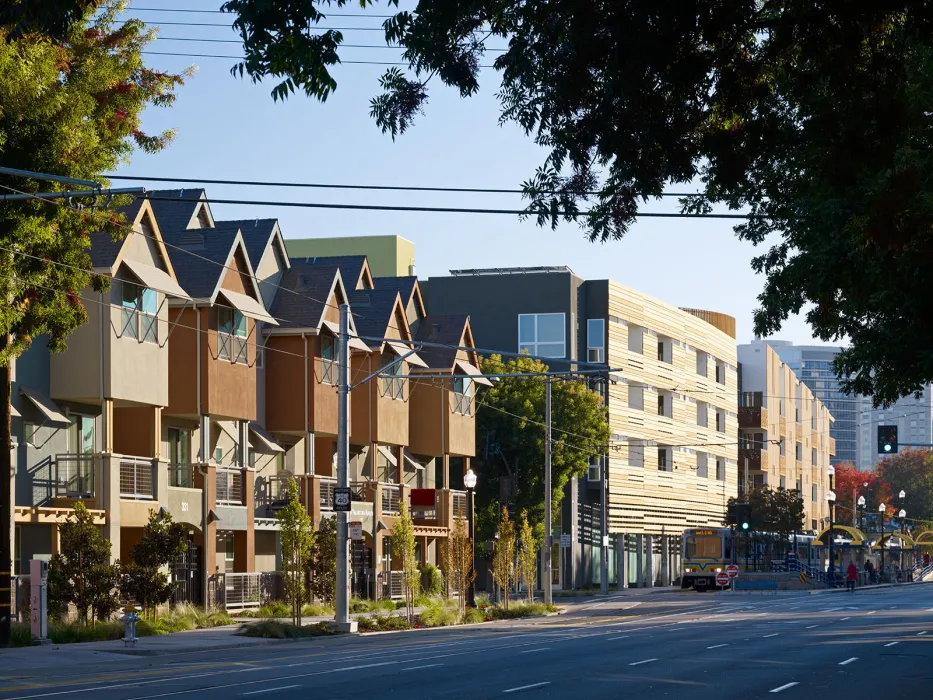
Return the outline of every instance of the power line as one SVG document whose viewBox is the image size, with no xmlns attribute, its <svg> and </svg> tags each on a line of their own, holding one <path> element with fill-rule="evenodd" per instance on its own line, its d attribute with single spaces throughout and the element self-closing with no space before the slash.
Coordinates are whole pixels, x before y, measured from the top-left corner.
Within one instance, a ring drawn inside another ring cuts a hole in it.
<svg viewBox="0 0 933 700">
<path fill-rule="evenodd" d="M 183 8 L 160 8 L 138 7 L 131 6 L 127 8 L 128 12 L 146 11 L 147 12 L 173 12 L 184 13 L 207 14 L 223 14 L 228 15 L 233 13 L 226 13 L 219 9 L 215 10 L 189 9 Z M 394 17 L 396 15 L 379 15 L 360 13 L 348 13 L 338 12 L 336 13 L 326 13 L 326 17 L 330 18 L 337 17 L 348 17 L 363 18 L 386 19 Z"/>
<path fill-rule="evenodd" d="M 191 58 L 214 58 L 223 59 L 246 60 L 245 56 L 224 55 L 191 53 L 153 51 L 145 50 L 140 52 L 141 54 L 150 55 L 175 56 Z M 387 66 L 395 66 L 406 67 L 411 64 L 403 62 L 358 61 L 354 60 L 340 60 L 335 65 L 364 65 Z M 479 66 L 482 68 L 491 68 L 494 66 Z"/>
<path fill-rule="evenodd" d="M 246 186 L 310 188 L 356 190 L 392 191 L 435 192 L 497 194 L 524 194 L 524 189 L 461 187 L 420 186 L 398 185 L 370 185 L 327 183 L 308 183 L 280 181 L 233 180 L 219 179 L 172 177 L 157 177 L 130 175 L 108 175 L 108 179 L 155 182 L 195 183 Z M 689 193 L 663 192 L 656 196 L 665 197 L 680 197 L 703 196 L 700 192 Z M 599 195 L 600 191 L 589 191 L 582 194 L 591 195 Z M 551 195 L 556 192 L 544 192 Z"/>
<path fill-rule="evenodd" d="M 182 37 L 170 37 L 158 36 L 155 41 L 171 41 L 192 42 L 215 43 L 225 43 L 242 45 L 242 40 L 238 39 L 218 39 L 204 38 Z M 377 44 L 351 44 L 341 43 L 338 48 L 381 49 L 404 50 L 407 47 L 397 45 Z M 509 49 L 484 47 L 484 51 L 489 52 L 505 52 Z"/>
<path fill-rule="evenodd" d="M 145 23 L 147 27 L 156 27 L 161 25 L 203 27 L 220 27 L 234 30 L 232 19 L 230 24 L 223 23 L 195 22 L 165 21 L 159 20 L 152 23 Z M 307 28 L 308 31 L 372 31 L 385 32 L 384 27 L 334 27 L 315 25 Z M 129 20 L 118 20 L 124 23 Z"/>
</svg>

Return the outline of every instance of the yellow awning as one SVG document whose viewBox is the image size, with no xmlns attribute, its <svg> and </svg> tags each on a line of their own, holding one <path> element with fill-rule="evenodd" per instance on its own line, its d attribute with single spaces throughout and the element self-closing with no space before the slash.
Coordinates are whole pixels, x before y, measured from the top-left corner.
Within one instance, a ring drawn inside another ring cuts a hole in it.
<svg viewBox="0 0 933 700">
<path fill-rule="evenodd" d="M 839 533 L 844 532 L 850 535 L 852 539 L 851 544 L 855 546 L 861 546 L 867 543 L 867 536 L 855 527 L 836 524 L 832 529 L 834 533 Z M 824 536 L 829 532 L 829 528 L 825 528 L 811 544 L 818 547 L 826 546 L 823 540 Z"/>
<path fill-rule="evenodd" d="M 916 545 L 915 541 L 908 535 L 897 532 L 884 534 L 872 547 L 872 551 L 880 551 L 882 548 L 882 541 L 885 549 L 913 549 Z M 901 541 L 901 546 L 893 546 L 890 543 L 892 539 Z"/>
</svg>

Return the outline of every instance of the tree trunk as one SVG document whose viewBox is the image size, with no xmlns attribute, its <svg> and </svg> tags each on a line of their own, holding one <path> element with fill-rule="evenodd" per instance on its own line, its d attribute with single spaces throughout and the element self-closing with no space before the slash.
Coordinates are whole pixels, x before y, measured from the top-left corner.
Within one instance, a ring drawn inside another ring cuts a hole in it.
<svg viewBox="0 0 933 700">
<path fill-rule="evenodd" d="M 13 522 L 11 484 L 11 426 L 10 422 L 11 412 L 11 376 L 10 365 L 0 367 L 0 648 L 11 646 L 12 556 L 11 545 L 13 530 Z M 1 336 L 0 341 L 0 350 L 5 349 L 8 344 L 9 336 Z"/>
</svg>

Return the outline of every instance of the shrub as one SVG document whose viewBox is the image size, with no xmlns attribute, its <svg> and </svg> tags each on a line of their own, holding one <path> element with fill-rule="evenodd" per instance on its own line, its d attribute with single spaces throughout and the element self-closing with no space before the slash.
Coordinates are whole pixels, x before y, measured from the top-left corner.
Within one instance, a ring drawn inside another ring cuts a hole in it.
<svg viewBox="0 0 933 700">
<path fill-rule="evenodd" d="M 349 601 L 349 611 L 352 613 L 367 613 L 381 611 L 385 611 L 390 612 L 396 610 L 397 606 L 396 602 L 387 599 L 383 600 L 366 600 L 354 598 Z M 404 602 L 400 605 L 404 608 Z"/>
<path fill-rule="evenodd" d="M 122 638 L 124 634 L 124 624 L 116 621 L 107 621 L 88 626 L 81 622 L 59 623 L 53 623 L 48 625 L 48 637 L 53 643 L 60 644 L 114 640 Z M 154 633 L 148 624 L 140 623 L 136 627 L 137 636 L 148 636 Z"/>
<path fill-rule="evenodd" d="M 375 614 L 369 617 L 365 616 L 360 617 L 357 621 L 360 630 L 366 632 L 380 631 L 401 630 L 412 629 L 407 617 L 393 616 Z"/>
<path fill-rule="evenodd" d="M 436 627 L 454 625 L 459 623 L 460 614 L 456 604 L 449 604 L 443 600 L 432 600 L 429 605 L 424 606 L 419 616 L 419 621 L 422 626 L 429 627 Z"/>
<path fill-rule="evenodd" d="M 33 642 L 32 641 L 31 629 L 28 624 L 18 623 L 14 623 L 11 627 L 11 642 L 13 647 L 20 647 L 31 646 Z"/>
<path fill-rule="evenodd" d="M 469 608 L 464 612 L 463 624 L 483 623 L 489 619 L 485 611 L 477 608 Z"/>
<path fill-rule="evenodd" d="M 302 615 L 311 617 L 322 616 L 330 616 L 334 615 L 335 611 L 333 607 L 328 607 L 327 605 L 315 604 L 306 604 L 302 610 Z"/>
<path fill-rule="evenodd" d="M 424 593 L 430 596 L 438 596 L 444 593 L 445 587 L 444 577 L 438 568 L 432 564 L 428 563 L 422 567 L 422 578 L 424 586 Z"/>
<path fill-rule="evenodd" d="M 250 610 L 245 610 L 239 613 L 237 617 L 248 618 L 287 618 L 291 617 L 291 609 L 288 604 L 282 601 L 272 601 L 265 604 L 258 609 Z"/>
<path fill-rule="evenodd" d="M 474 597 L 476 604 L 478 608 L 485 608 L 490 607 L 490 599 L 488 593 L 476 593 Z"/>
<path fill-rule="evenodd" d="M 336 634 L 338 633 L 325 623 L 318 623 L 306 626 L 298 626 L 293 624 L 271 619 L 245 624 L 239 634 L 243 636 L 276 639 L 296 639 Z"/>
<path fill-rule="evenodd" d="M 191 605 L 180 605 L 158 617 L 150 626 L 154 634 L 163 634 L 189 630 L 209 628 L 220 626 L 236 624 L 235 620 L 224 610 L 212 610 L 208 611 Z"/>
<path fill-rule="evenodd" d="M 543 603 L 512 603 L 508 609 L 497 606 L 488 609 L 487 612 L 491 619 L 497 620 L 504 619 L 511 619 L 538 616 L 544 615 L 551 612 L 557 612 L 558 608 L 553 605 L 548 606 Z"/>
</svg>

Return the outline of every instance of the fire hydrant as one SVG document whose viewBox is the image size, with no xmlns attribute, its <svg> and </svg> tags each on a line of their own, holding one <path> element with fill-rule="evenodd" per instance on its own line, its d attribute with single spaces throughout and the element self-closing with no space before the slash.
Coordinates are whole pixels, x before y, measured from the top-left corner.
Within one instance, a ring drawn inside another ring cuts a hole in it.
<svg viewBox="0 0 933 700">
<path fill-rule="evenodd" d="M 135 630 L 136 624 L 141 618 L 136 613 L 135 607 L 131 605 L 127 605 L 124 609 L 124 614 L 119 620 L 124 623 L 125 627 L 123 639 L 125 646 L 135 646 L 137 639 Z"/>
</svg>

